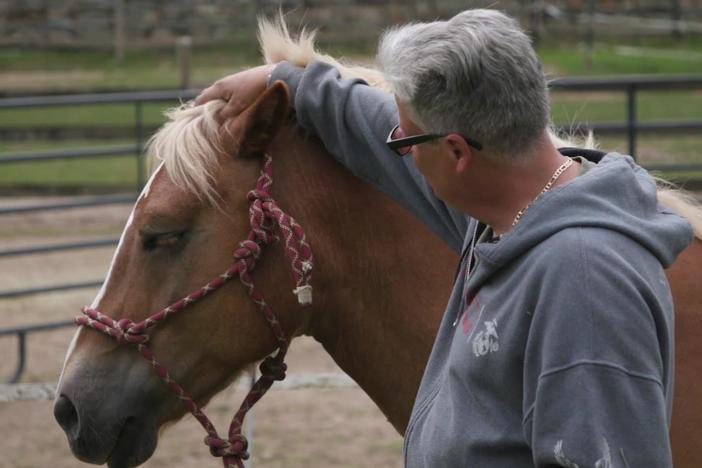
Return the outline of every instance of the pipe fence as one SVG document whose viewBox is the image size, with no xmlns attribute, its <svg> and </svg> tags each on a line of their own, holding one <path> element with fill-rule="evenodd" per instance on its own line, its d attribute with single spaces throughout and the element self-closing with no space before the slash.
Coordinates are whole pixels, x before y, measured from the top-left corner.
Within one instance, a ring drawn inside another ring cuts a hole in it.
<svg viewBox="0 0 702 468">
<path fill-rule="evenodd" d="M 11 335 L 17 335 L 18 353 L 18 359 L 16 367 L 11 377 L 7 380 L 8 384 L 0 384 L 0 401 L 10 401 L 8 400 L 3 400 L 3 390 L 8 392 L 9 384 L 16 384 L 20 379 L 25 369 L 26 363 L 26 340 L 27 334 L 36 332 L 52 330 L 69 326 L 75 326 L 74 320 L 65 320 L 63 321 L 51 322 L 17 327 L 3 328 L 0 329 L 0 337 Z"/>
<path fill-rule="evenodd" d="M 194 98 L 199 93 L 197 89 L 173 90 L 10 98 L 0 99 L 0 110 L 58 106 L 75 106 L 125 103 L 134 104 L 134 144 L 104 148 L 87 148 L 27 153 L 0 154 L 0 165 L 12 163 L 23 163 L 30 164 L 38 161 L 134 155 L 137 168 L 135 192 L 74 197 L 64 201 L 23 204 L 15 206 L 0 206 L 0 218 L 4 215 L 95 206 L 133 203 L 145 180 L 143 157 L 143 146 L 146 135 L 142 108 L 145 102 L 176 102 Z M 702 128 L 702 119 L 641 122 L 637 117 L 636 94 L 641 91 L 702 90 L 702 75 L 658 76 L 627 76 L 592 78 L 562 78 L 551 81 L 550 88 L 553 93 L 605 91 L 625 93 L 626 99 L 626 118 L 624 122 L 602 122 L 579 126 L 567 125 L 556 125 L 562 129 L 603 133 L 626 133 L 630 155 L 635 157 L 637 149 L 637 140 L 641 132 L 699 132 Z M 102 247 L 116 244 L 119 239 L 112 237 L 84 241 L 66 242 L 0 249 L 0 261 L 5 258 Z M 0 329 L 0 336 L 16 335 L 18 340 L 18 364 L 10 382 L 18 382 L 21 378 L 26 360 L 25 338 L 26 334 L 73 325 L 72 320 L 33 326 Z M 66 283 L 0 291 L 0 300 L 50 292 L 70 290 L 100 286 L 102 280 Z M 646 166 L 652 170 L 702 171 L 702 163 Z"/>
<path fill-rule="evenodd" d="M 100 105 L 125 103 L 134 105 L 134 144 L 117 146 L 0 154 L 0 166 L 12 163 L 30 163 L 51 160 L 66 160 L 82 158 L 98 158 L 110 156 L 134 156 L 136 168 L 135 192 L 102 195 L 76 196 L 63 201 L 22 204 L 15 206 L 0 206 L 0 216 L 4 215 L 96 206 L 134 203 L 138 194 L 145 183 L 143 152 L 145 137 L 145 126 L 143 116 L 143 105 L 147 102 L 180 102 L 194 98 L 199 93 L 198 89 L 165 90 L 113 93 L 103 93 L 68 95 L 17 97 L 0 99 L 0 110 L 33 108 L 42 107 Z M 117 238 L 81 242 L 59 243 L 0 250 L 0 258 L 12 256 L 29 255 L 78 249 L 102 247 L 117 243 Z M 94 286 L 98 281 L 80 283 L 69 283 L 50 286 L 0 291 L 0 299 L 63 290 Z"/>
<path fill-rule="evenodd" d="M 625 93 L 626 98 L 626 121 L 622 123 L 596 123 L 585 126 L 574 126 L 556 125 L 561 128 L 592 131 L 597 134 L 602 133 L 626 133 L 628 144 L 628 154 L 636 158 L 637 138 L 640 131 L 677 132 L 692 132 L 702 130 L 702 119 L 640 122 L 637 113 L 637 92 L 644 91 L 698 90 L 702 89 L 702 75 L 633 75 L 613 77 L 578 78 L 564 78 L 556 79 L 550 82 L 550 89 L 556 92 L 560 91 L 575 92 L 610 91 Z M 694 170 L 702 169 L 702 165 L 694 165 Z M 660 170 L 660 167 L 649 167 L 650 170 Z"/>
</svg>

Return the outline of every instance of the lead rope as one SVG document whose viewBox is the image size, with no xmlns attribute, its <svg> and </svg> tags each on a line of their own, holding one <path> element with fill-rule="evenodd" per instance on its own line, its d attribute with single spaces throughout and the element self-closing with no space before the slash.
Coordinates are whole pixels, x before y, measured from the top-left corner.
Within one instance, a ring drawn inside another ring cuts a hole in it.
<svg viewBox="0 0 702 468">
<path fill-rule="evenodd" d="M 244 468 L 243 460 L 249 459 L 247 438 L 242 434 L 243 422 L 246 414 L 276 381 L 284 379 L 287 368 L 284 361 L 290 342 L 282 326 L 261 293 L 255 286 L 250 274 L 256 265 L 264 246 L 281 238 L 285 241 L 285 250 L 291 264 L 296 287 L 293 291 L 298 296 L 298 302 L 304 306 L 310 305 L 312 301 L 311 273 L 313 265 L 313 255 L 303 229 L 292 217 L 282 211 L 269 194 L 272 183 L 272 159 L 266 154 L 256 187 L 247 195 L 250 202 L 249 212 L 251 231 L 234 253 L 235 261 L 229 269 L 196 291 L 139 322 L 133 322 L 128 319 L 115 320 L 93 308 L 85 307 L 81 309 L 82 314 L 75 319 L 77 325 L 92 328 L 115 338 L 119 344 L 135 344 L 138 350 L 151 365 L 157 375 L 174 392 L 207 432 L 204 440 L 213 456 L 222 457 L 224 468 Z M 198 405 L 170 375 L 166 369 L 158 362 L 147 344 L 149 337 L 146 331 L 222 286 L 236 276 L 238 277 L 270 326 L 278 343 L 278 349 L 275 355 L 266 357 L 260 365 L 261 376 L 254 384 L 231 421 L 227 439 L 222 439 L 209 419 Z"/>
</svg>

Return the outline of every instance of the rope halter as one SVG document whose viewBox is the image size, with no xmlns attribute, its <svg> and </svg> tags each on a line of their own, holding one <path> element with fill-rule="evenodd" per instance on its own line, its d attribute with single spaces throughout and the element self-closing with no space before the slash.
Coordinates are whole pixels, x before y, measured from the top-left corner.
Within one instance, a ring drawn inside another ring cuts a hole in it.
<svg viewBox="0 0 702 468">
<path fill-rule="evenodd" d="M 285 245 L 285 252 L 290 261 L 296 285 L 294 291 L 300 304 L 307 307 L 312 301 L 311 273 L 313 266 L 313 255 L 302 227 L 279 207 L 269 194 L 272 183 L 272 159 L 267 154 L 263 159 L 261 173 L 255 188 L 247 194 L 251 229 L 246 239 L 240 242 L 234 253 L 234 262 L 226 271 L 199 289 L 139 322 L 134 322 L 125 318 L 116 320 L 90 307 L 81 308 L 82 314 L 75 319 L 77 325 L 92 328 L 116 339 L 119 344 L 133 344 L 154 369 L 158 377 L 167 384 L 208 433 L 204 440 L 213 456 L 221 457 L 225 468 L 244 468 L 243 461 L 249 457 L 247 439 L 242 433 L 244 417 L 251 408 L 268 390 L 275 381 L 283 380 L 287 369 L 284 360 L 290 342 L 281 324 L 259 290 L 255 286 L 250 275 L 257 263 L 265 246 L 282 239 Z M 148 345 L 150 329 L 224 285 L 234 277 L 238 277 L 268 323 L 278 343 L 278 349 L 275 355 L 266 357 L 260 364 L 261 375 L 251 388 L 231 422 L 227 438 L 221 438 L 211 422 L 196 403 L 157 360 Z"/>
<path fill-rule="evenodd" d="M 137 324 L 128 319 L 121 319 L 116 321 L 94 309 L 84 308 L 83 311 L 85 317 L 80 317 L 85 323 L 80 323 L 98 330 L 116 339 L 119 344 L 145 344 L 150 337 L 144 333 L 145 329 L 142 327 L 137 327 Z"/>
<path fill-rule="evenodd" d="M 216 457 L 237 457 L 245 460 L 251 455 L 247 452 L 248 444 L 247 438 L 242 435 L 226 440 L 216 437 L 208 436 L 205 437 L 204 442 L 210 449 L 211 454 Z"/>
</svg>

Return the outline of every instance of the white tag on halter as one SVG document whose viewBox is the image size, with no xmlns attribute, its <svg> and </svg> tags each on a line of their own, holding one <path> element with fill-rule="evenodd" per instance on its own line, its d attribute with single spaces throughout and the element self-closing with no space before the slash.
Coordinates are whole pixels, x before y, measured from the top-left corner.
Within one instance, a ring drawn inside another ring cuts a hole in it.
<svg viewBox="0 0 702 468">
<path fill-rule="evenodd" d="M 298 302 L 302 305 L 312 305 L 312 286 L 308 285 L 304 285 L 300 286 L 293 290 L 293 293 L 297 295 Z"/>
</svg>

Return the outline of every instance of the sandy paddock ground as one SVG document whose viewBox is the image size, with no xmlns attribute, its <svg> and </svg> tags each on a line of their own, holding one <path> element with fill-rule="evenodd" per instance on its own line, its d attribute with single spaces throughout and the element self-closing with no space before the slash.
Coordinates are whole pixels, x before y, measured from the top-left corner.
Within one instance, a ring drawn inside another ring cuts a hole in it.
<svg viewBox="0 0 702 468">
<path fill-rule="evenodd" d="M 370 399 L 359 389 L 307 389 L 269 392 L 257 405 L 253 413 L 252 467 L 330 467 L 401 466 L 401 439 Z M 73 459 L 64 436 L 54 419 L 50 400 L 0 403 L 0 468 L 23 468 L 46 467 L 63 468 L 89 466 Z M 121 206 L 88 208 L 0 217 L 0 248 L 83 238 L 87 235 L 95 237 L 119 235 L 131 207 Z M 4 290 L 70 281 L 88 281 L 103 277 L 109 264 L 113 247 L 0 259 L 0 289 Z M 16 299 L 0 299 L 0 328 L 73 318 L 82 305 L 90 304 L 96 290 L 78 290 L 69 292 L 46 294 Z M 142 466 L 149 467 L 219 467 L 222 463 L 211 456 L 202 441 L 205 433 L 195 419 L 189 415 L 163 434 L 154 457 Z M 66 348 L 75 329 L 69 329 L 29 334 L 27 367 L 22 382 L 55 382 L 58 377 Z M 342 372 L 320 346 L 310 338 L 300 338 L 292 344 L 288 361 L 290 374 L 316 372 Z M 213 420 L 220 433 L 225 433 L 230 419 L 244 397 L 244 392 L 227 390 L 209 404 L 206 412 Z M 0 339 L 0 382 L 10 376 L 16 363 L 16 338 L 4 337 Z M 0 206 L 29 201 L 0 198 Z"/>
</svg>

